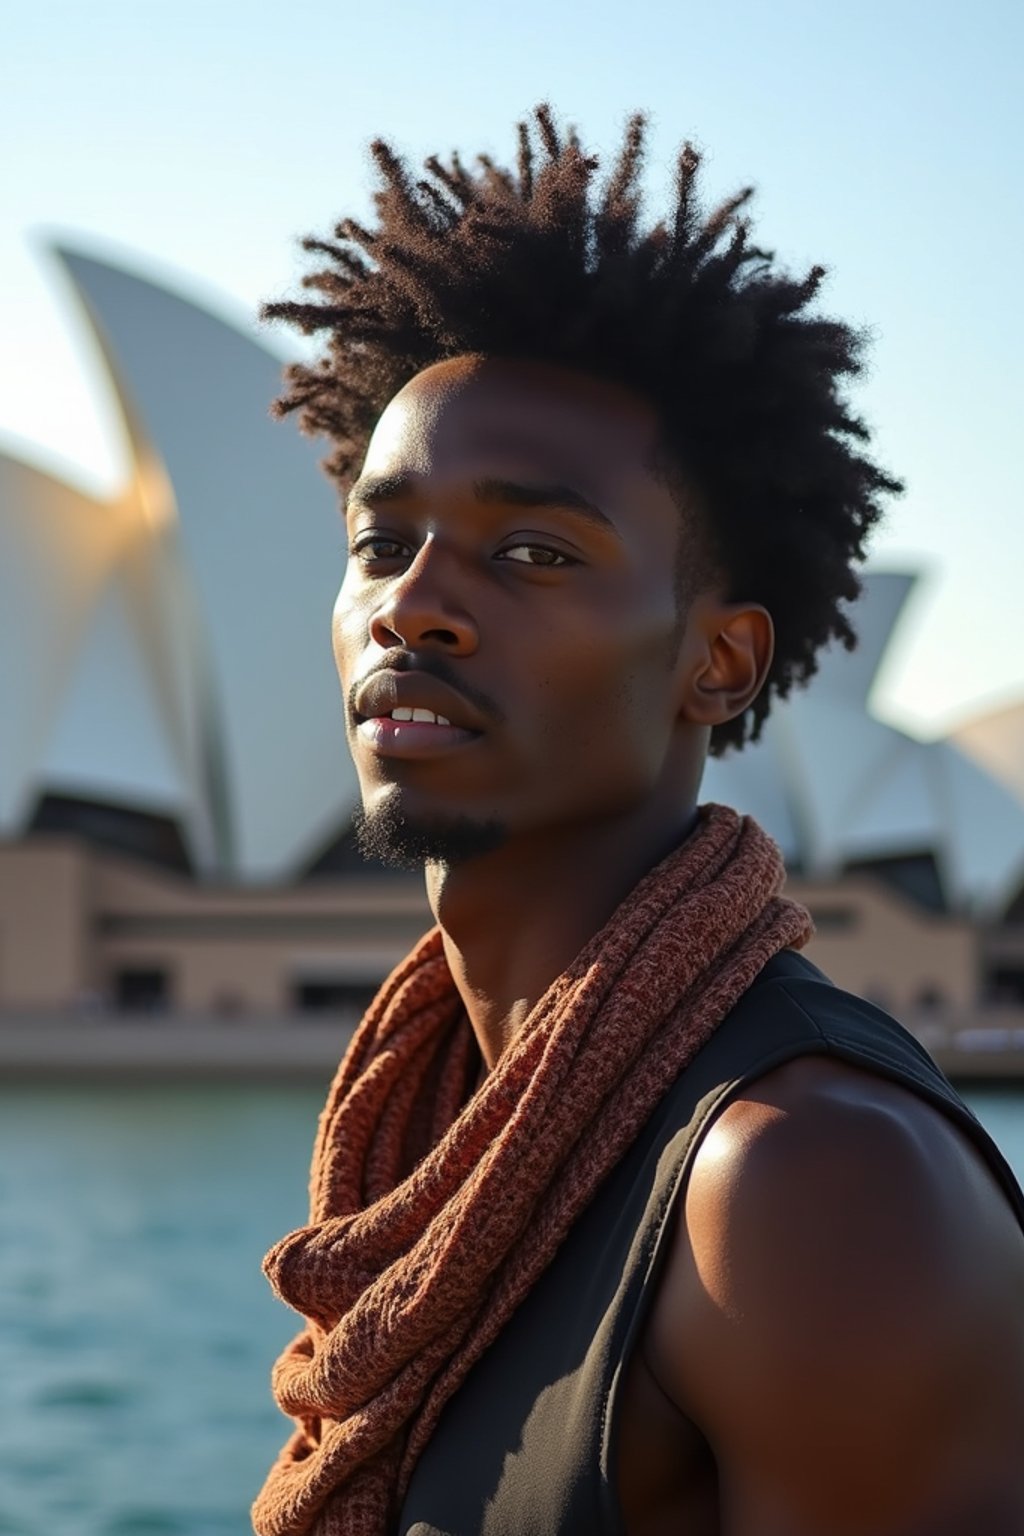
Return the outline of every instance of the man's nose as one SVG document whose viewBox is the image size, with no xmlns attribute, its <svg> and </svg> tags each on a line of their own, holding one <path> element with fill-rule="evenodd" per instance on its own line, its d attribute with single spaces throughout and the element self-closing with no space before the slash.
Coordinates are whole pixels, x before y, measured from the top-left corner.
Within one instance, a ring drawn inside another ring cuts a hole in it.
<svg viewBox="0 0 1024 1536">
<path fill-rule="evenodd" d="M 476 624 L 460 598 L 455 552 L 444 552 L 429 538 L 421 546 L 409 567 L 389 584 L 386 595 L 371 617 L 369 634 L 375 643 L 388 650 L 398 643 L 410 650 L 431 642 L 454 655 L 470 655 L 477 648 L 479 636 Z"/>
</svg>

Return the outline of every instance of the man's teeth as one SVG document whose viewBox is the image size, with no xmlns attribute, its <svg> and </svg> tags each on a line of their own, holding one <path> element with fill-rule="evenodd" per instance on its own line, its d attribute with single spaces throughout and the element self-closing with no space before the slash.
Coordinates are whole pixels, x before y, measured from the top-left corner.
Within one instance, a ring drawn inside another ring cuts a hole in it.
<svg viewBox="0 0 1024 1536">
<path fill-rule="evenodd" d="M 451 724 L 450 720 L 429 710 L 421 708 L 395 708 L 389 717 L 396 721 L 436 723 L 447 727 Z"/>
</svg>

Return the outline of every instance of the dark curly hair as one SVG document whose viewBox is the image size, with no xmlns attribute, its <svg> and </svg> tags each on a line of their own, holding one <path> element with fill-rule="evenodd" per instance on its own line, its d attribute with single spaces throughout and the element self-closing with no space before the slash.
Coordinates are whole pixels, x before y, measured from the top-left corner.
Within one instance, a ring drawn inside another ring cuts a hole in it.
<svg viewBox="0 0 1024 1536">
<path fill-rule="evenodd" d="M 347 218 L 336 226 L 334 242 L 310 237 L 302 245 L 330 263 L 302 279 L 323 301 L 266 304 L 263 316 L 328 334 L 326 352 L 315 365 L 292 364 L 275 415 L 298 411 L 302 430 L 332 440 L 325 470 L 344 487 L 351 481 L 381 410 L 408 379 L 435 361 L 470 354 L 530 357 L 611 379 L 644 397 L 658 412 L 669 473 L 685 507 L 696 490 L 710 563 L 724 575 L 730 599 L 762 603 L 773 617 L 777 645 L 767 682 L 750 709 L 712 732 L 711 753 L 757 738 L 772 701 L 814 674 L 818 649 L 835 637 L 851 649 L 856 639 L 844 608 L 861 588 L 853 568 L 881 511 L 881 498 L 902 488 L 859 450 L 869 433 L 840 396 L 840 379 L 861 372 L 865 336 L 844 323 L 807 312 L 825 273 L 818 265 L 798 281 L 750 241 L 747 187 L 708 213 L 697 199 L 698 153 L 687 143 L 679 154 L 674 205 L 667 220 L 645 228 L 639 217 L 645 118 L 631 118 L 617 162 L 603 187 L 595 190 L 597 158 L 585 154 L 574 131 L 560 133 L 547 106 L 540 106 L 531 125 L 520 124 L 518 162 L 514 172 L 481 155 L 470 171 L 454 153 L 447 164 L 430 156 L 419 180 L 384 141 L 371 146 L 381 179 L 373 231 Z"/>
</svg>

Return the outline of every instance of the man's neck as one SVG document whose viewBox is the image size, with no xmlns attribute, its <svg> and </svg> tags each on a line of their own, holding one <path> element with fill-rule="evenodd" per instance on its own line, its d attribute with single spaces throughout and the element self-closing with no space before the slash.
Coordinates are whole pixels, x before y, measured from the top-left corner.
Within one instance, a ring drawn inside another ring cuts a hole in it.
<svg viewBox="0 0 1024 1536">
<path fill-rule="evenodd" d="M 427 865 L 427 893 L 435 919 L 441 927 L 446 957 L 488 1069 L 493 1067 L 543 993 L 608 919 L 641 878 L 693 830 L 696 813 L 692 805 L 666 819 L 664 811 L 602 825 L 547 831 L 505 843 L 501 848 L 455 866 Z"/>
</svg>

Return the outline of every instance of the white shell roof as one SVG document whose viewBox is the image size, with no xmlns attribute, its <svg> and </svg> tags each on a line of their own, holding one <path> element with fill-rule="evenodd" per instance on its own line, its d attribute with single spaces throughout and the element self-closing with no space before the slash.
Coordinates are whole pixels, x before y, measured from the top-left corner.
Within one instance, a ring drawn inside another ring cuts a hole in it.
<svg viewBox="0 0 1024 1536">
<path fill-rule="evenodd" d="M 1024 774 L 1018 791 L 986 770 L 955 741 L 920 742 L 873 718 L 867 702 L 878 668 L 915 578 L 904 573 L 868 572 L 852 618 L 860 639 L 855 652 L 834 644 L 823 654 L 819 671 L 808 688 L 774 705 L 761 740 L 738 755 L 709 761 L 702 788 L 705 798 L 723 800 L 756 816 L 807 875 L 833 877 L 848 863 L 924 853 L 934 854 L 947 898 L 955 905 L 995 913 L 1008 906 L 1024 880 Z"/>
<path fill-rule="evenodd" d="M 63 263 L 83 300 L 123 403 L 136 458 L 157 460 L 174 502 L 169 555 L 185 568 L 190 614 L 176 617 L 190 629 L 191 657 L 219 862 L 224 870 L 249 881 L 284 878 L 319 847 L 354 804 L 357 782 L 349 761 L 329 639 L 332 604 L 344 567 L 343 541 L 334 498 L 308 445 L 270 419 L 267 407 L 280 388 L 281 362 L 254 340 L 190 302 L 105 262 L 62 250 Z"/>
<path fill-rule="evenodd" d="M 330 648 L 330 610 L 343 572 L 344 548 L 333 492 L 316 468 L 316 451 L 266 414 L 280 381 L 280 361 L 258 342 L 182 297 L 107 262 L 66 250 L 60 253 L 106 359 L 133 455 L 133 482 L 116 502 L 105 506 L 10 458 L 0 464 L 0 837 L 21 831 L 40 792 L 61 791 L 174 814 L 200 871 L 248 881 L 287 879 L 299 871 L 350 815 L 357 797 Z M 853 618 L 861 640 L 856 651 L 830 647 L 810 688 L 776 705 L 759 744 L 709 763 L 702 793 L 753 813 L 807 874 L 833 875 L 849 861 L 931 852 L 953 903 L 995 912 L 1012 899 L 1024 879 L 1024 706 L 972 723 L 948 742 L 920 743 L 872 717 L 868 707 L 870 688 L 915 578 L 907 574 L 869 573 Z"/>
<path fill-rule="evenodd" d="M 959 748 L 1002 782 L 1005 786 L 1024 800 L 1024 701 L 978 715 L 958 728 L 950 738 Z"/>
<path fill-rule="evenodd" d="M 139 616 L 132 612 L 127 582 L 116 577 L 106 583 L 93 608 L 55 719 L 55 726 L 36 770 L 37 779 L 51 789 L 118 802 L 126 799 L 179 815 L 187 808 L 188 798 L 182 765 L 176 759 L 175 745 L 159 706 L 159 699 L 139 630 Z"/>
<path fill-rule="evenodd" d="M 0 457 L 0 835 L 17 834 L 29 820 L 39 796 L 47 790 L 117 802 L 175 816 L 200 868 L 216 863 L 202 786 L 183 716 L 187 701 L 186 680 L 175 666 L 178 630 L 166 598 L 170 577 L 134 484 L 115 503 L 102 504 L 22 462 Z"/>
<path fill-rule="evenodd" d="M 185 809 L 186 788 L 167 751 L 166 723 L 159 716 L 152 675 L 147 675 L 144 613 L 127 611 L 122 573 L 141 518 L 128 501 L 106 507 L 34 468 L 9 458 L 0 458 L 0 719 L 0 830 L 15 830 L 31 811 L 43 764 L 53 763 L 75 792 L 103 784 L 111 770 L 122 785 L 128 776 L 139 801 Z M 147 739 L 136 770 L 114 770 L 116 753 L 107 754 L 102 736 L 88 720 L 94 689 L 88 678 L 101 673 L 100 693 L 112 703 L 122 688 L 133 700 L 144 700 L 148 719 L 135 738 L 137 748 Z M 88 757 L 90 770 L 79 776 L 76 764 Z M 106 614 L 104 625 L 93 627 L 98 612 Z"/>
</svg>

